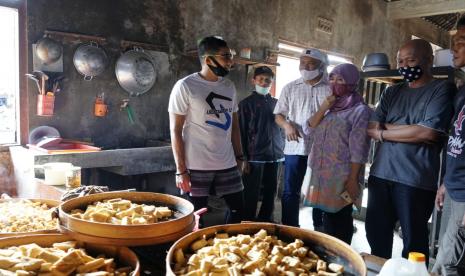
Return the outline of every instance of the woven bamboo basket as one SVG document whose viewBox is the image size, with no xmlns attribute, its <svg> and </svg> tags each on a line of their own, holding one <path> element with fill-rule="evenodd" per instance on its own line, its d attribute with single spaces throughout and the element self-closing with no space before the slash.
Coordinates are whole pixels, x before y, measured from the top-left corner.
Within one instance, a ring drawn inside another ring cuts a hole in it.
<svg viewBox="0 0 465 276">
<path fill-rule="evenodd" d="M 157 244 L 173 241 L 192 231 L 194 227 L 195 223 L 193 212 L 194 208 L 190 202 L 184 199 L 174 196 L 163 194 L 144 192 L 105 192 L 72 199 L 62 203 L 59 208 L 60 228 L 62 231 L 75 238 L 80 240 L 104 244 L 123 245 L 133 246 Z M 141 203 L 152 204 L 158 206 L 166 206 L 174 211 L 174 218 L 169 220 L 155 223 L 139 225 L 117 225 L 106 223 L 93 222 L 73 217 L 70 214 L 71 210 L 78 208 L 83 210 L 86 206 L 95 202 L 115 198 L 120 198 L 129 200 L 136 203 Z"/>
<path fill-rule="evenodd" d="M 133 270 L 131 276 L 140 276 L 140 263 L 135 253 L 127 247 L 119 247 L 113 246 L 92 244 L 83 242 L 78 242 L 78 248 L 85 248 L 86 252 L 91 255 L 96 256 L 103 253 L 108 258 L 114 258 L 119 267 L 128 266 L 132 267 Z M 41 234 L 39 235 L 35 235 L 12 237 L 0 239 L 0 249 L 12 246 L 16 246 L 34 243 L 42 247 L 51 247 L 55 243 L 73 240 L 71 237 L 61 234 Z"/>
<path fill-rule="evenodd" d="M 38 231 L 20 232 L 8 232 L 0 233 L 0 238 L 19 236 L 29 235 L 40 234 L 48 234 L 59 233 L 58 227 L 57 223 L 57 228 L 54 230 L 42 230 Z M 45 199 L 27 199 L 33 202 L 40 202 L 45 204 L 49 207 L 51 208 L 55 208 L 59 206 L 60 202 L 55 200 Z M 21 200 L 23 199 L 15 198 L 8 198 L 6 199 L 0 199 L 0 203 L 6 202 L 9 201 L 16 201 Z M 52 217 L 49 218 L 52 219 Z"/>
<path fill-rule="evenodd" d="M 254 234 L 261 229 L 265 229 L 269 235 L 276 235 L 279 239 L 289 242 L 297 238 L 300 239 L 325 261 L 336 263 L 343 265 L 345 270 L 344 275 L 366 276 L 367 272 L 366 266 L 361 256 L 348 245 L 340 240 L 331 236 L 319 232 L 293 227 L 268 223 L 242 223 L 238 224 L 221 225 L 205 228 L 187 235 L 177 241 L 172 246 L 168 252 L 166 259 L 166 267 L 167 275 L 171 276 L 175 275 L 173 270 L 174 266 L 174 254 L 177 249 L 181 248 L 185 252 L 189 252 L 188 247 L 195 241 L 202 238 L 205 235 L 207 239 L 214 236 L 217 233 L 227 233 L 231 235 L 244 234 Z"/>
</svg>

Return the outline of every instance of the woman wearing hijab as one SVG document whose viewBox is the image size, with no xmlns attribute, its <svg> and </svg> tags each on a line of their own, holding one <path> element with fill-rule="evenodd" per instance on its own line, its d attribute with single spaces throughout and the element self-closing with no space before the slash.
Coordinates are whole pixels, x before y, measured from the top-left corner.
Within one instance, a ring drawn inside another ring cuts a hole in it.
<svg viewBox="0 0 465 276">
<path fill-rule="evenodd" d="M 328 96 L 320 108 L 307 122 L 303 129 L 306 134 L 312 134 L 313 142 L 308 164 L 312 171 L 309 189 L 305 201 L 305 205 L 320 209 L 323 214 L 323 232 L 338 238 L 349 244 L 351 243 L 353 232 L 353 219 L 352 215 L 353 205 L 360 208 L 362 190 L 364 178 L 363 171 L 364 165 L 367 161 L 370 141 L 366 131 L 372 110 L 364 103 L 363 99 L 356 90 L 359 79 L 359 70 L 352 64 L 340 64 L 333 69 L 329 76 L 332 95 Z"/>
</svg>

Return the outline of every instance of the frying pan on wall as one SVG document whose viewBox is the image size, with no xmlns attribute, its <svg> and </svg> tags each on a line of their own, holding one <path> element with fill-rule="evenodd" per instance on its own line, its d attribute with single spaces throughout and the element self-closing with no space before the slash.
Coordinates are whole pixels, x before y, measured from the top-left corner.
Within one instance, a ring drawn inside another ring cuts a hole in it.
<svg viewBox="0 0 465 276">
<path fill-rule="evenodd" d="M 137 96 L 147 92 L 153 87 L 156 79 L 156 68 L 152 57 L 139 48 L 135 48 L 125 52 L 117 60 L 115 68 L 115 73 L 120 86 L 132 96 Z"/>
<path fill-rule="evenodd" d="M 80 45 L 76 50 L 74 54 L 73 61 L 76 69 L 79 73 L 83 75 L 85 80 L 92 80 L 92 78 L 99 75 L 104 72 L 108 64 L 108 57 L 103 48 L 99 47 L 97 43 L 93 42 L 88 43 Z"/>
<path fill-rule="evenodd" d="M 43 63 L 44 64 L 50 64 L 54 63 L 59 60 L 62 55 L 62 48 L 61 44 L 54 40 L 48 37 L 44 37 L 37 42 L 36 47 L 36 54 Z"/>
</svg>

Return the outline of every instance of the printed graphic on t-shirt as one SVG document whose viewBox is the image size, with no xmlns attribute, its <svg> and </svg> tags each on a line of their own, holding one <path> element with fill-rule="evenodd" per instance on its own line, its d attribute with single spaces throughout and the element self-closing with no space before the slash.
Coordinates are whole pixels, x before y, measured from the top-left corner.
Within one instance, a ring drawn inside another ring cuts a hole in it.
<svg viewBox="0 0 465 276">
<path fill-rule="evenodd" d="M 462 128 L 464 118 L 465 118 L 464 114 L 464 110 L 462 107 L 462 109 L 458 115 L 456 121 L 454 122 L 455 134 L 456 135 L 460 135 Z"/>
<path fill-rule="evenodd" d="M 207 114 L 211 115 L 212 114 L 216 116 L 218 118 L 220 118 L 220 114 L 224 114 L 225 118 L 225 122 L 223 123 L 220 122 L 207 120 L 206 123 L 213 126 L 220 128 L 226 131 L 228 130 L 231 125 L 232 119 L 230 113 L 232 112 L 232 108 L 226 108 L 221 104 L 219 104 L 219 108 L 217 108 L 213 102 L 214 99 L 217 99 L 227 101 L 232 101 L 232 99 L 231 98 L 220 95 L 213 92 L 210 92 L 206 99 L 207 104 L 211 107 L 208 111 L 207 109 Z"/>
<path fill-rule="evenodd" d="M 462 138 L 461 134 L 463 126 L 463 122 L 465 118 L 464 109 L 463 107 L 462 109 L 458 115 L 456 120 L 454 123 L 454 134 L 456 135 L 451 135 L 448 140 L 448 149 L 447 154 L 455 158 L 462 153 L 465 143 Z"/>
</svg>

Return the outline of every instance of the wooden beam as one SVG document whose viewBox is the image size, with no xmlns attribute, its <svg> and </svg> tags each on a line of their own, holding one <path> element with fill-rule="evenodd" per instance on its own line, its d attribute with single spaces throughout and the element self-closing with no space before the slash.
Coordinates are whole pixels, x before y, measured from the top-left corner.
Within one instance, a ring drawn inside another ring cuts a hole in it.
<svg viewBox="0 0 465 276">
<path fill-rule="evenodd" d="M 387 3 L 387 15 L 388 19 L 392 20 L 399 19 L 416 18 L 441 14 L 446 14 L 450 13 L 463 12 L 465 11 L 465 0 L 405 0 L 392 2 Z"/>
</svg>

